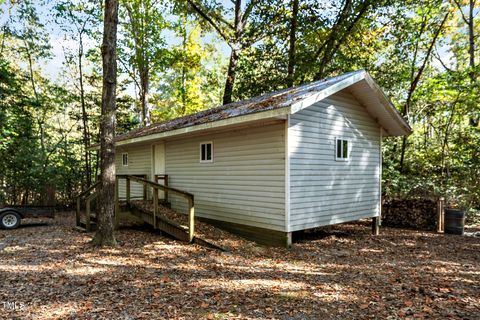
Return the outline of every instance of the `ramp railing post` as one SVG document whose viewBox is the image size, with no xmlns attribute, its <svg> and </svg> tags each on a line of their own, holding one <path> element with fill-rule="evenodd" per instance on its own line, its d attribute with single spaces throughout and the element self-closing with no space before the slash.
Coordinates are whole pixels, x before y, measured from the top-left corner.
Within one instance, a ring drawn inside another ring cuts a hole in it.
<svg viewBox="0 0 480 320">
<path fill-rule="evenodd" d="M 86 227 L 86 231 L 89 232 L 91 231 L 91 223 L 90 219 L 91 219 L 90 201 L 90 197 L 89 196 L 86 200 L 85 218 L 87 220 L 85 221 Z"/>
<path fill-rule="evenodd" d="M 373 217 L 372 220 L 372 235 L 378 236 L 380 231 L 380 217 Z"/>
<path fill-rule="evenodd" d="M 446 200 L 442 197 L 440 197 L 437 202 L 437 232 L 439 232 L 439 233 L 444 231 L 444 200 Z"/>
<path fill-rule="evenodd" d="M 189 234 L 189 242 L 192 242 L 194 237 L 194 200 L 193 196 L 189 196 L 191 197 L 188 197 L 189 216 L 189 230 L 188 228 Z"/>
<path fill-rule="evenodd" d="M 130 185 L 131 185 L 130 179 L 128 176 L 126 179 L 126 201 L 128 205 L 130 202 L 131 189 Z"/>
<path fill-rule="evenodd" d="M 115 216 L 115 229 L 118 229 L 119 225 L 120 212 L 119 195 L 119 179 L 120 178 L 116 177 L 115 182 L 115 208 L 114 212 Z"/>
<path fill-rule="evenodd" d="M 81 206 L 81 202 L 80 197 L 77 197 L 76 202 L 76 226 L 80 226 L 81 221 L 80 216 Z"/>
<path fill-rule="evenodd" d="M 156 222 L 156 214 L 158 210 L 158 189 L 155 187 L 153 187 L 153 226 L 155 230 L 157 225 Z"/>
<path fill-rule="evenodd" d="M 143 200 L 146 201 L 147 199 L 147 184 L 143 183 Z M 147 176 L 145 175 L 143 175 L 143 179 L 147 179 Z"/>
<path fill-rule="evenodd" d="M 165 202 L 168 202 L 168 186 L 169 184 L 168 175 L 165 175 L 164 178 L 164 184 L 166 188 L 165 187 L 164 194 Z"/>
</svg>

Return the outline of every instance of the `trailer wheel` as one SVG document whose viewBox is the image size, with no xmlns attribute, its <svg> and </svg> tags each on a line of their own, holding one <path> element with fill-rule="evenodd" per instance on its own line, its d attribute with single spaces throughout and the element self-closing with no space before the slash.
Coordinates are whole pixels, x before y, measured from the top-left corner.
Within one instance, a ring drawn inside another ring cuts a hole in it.
<svg viewBox="0 0 480 320">
<path fill-rule="evenodd" d="M 4 213 L 0 215 L 0 226 L 5 229 L 13 229 L 17 228 L 20 224 L 21 218 L 19 214 L 15 212 L 11 211 Z"/>
</svg>

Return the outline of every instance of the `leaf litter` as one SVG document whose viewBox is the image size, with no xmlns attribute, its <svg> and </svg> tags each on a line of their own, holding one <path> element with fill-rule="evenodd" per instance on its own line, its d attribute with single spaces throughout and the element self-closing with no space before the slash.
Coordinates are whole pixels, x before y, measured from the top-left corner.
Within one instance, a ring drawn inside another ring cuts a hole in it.
<svg viewBox="0 0 480 320">
<path fill-rule="evenodd" d="M 118 246 L 114 248 L 95 248 L 89 242 L 93 234 L 80 233 L 74 229 L 74 213 L 59 213 L 54 221 L 46 220 L 44 224 L 33 221 L 16 230 L 0 230 L 0 319 L 370 319 L 480 319 L 480 238 L 454 236 L 403 229 L 382 228 L 380 237 L 371 236 L 369 224 L 363 222 L 333 226 L 301 236 L 291 249 L 265 247 L 221 231 L 216 239 L 230 247 L 232 251 L 228 254 L 196 245 L 191 245 L 162 236 L 156 231 L 140 228 L 124 227 L 117 231 Z M 473 226 L 467 231 L 478 232 L 480 226 Z"/>
</svg>

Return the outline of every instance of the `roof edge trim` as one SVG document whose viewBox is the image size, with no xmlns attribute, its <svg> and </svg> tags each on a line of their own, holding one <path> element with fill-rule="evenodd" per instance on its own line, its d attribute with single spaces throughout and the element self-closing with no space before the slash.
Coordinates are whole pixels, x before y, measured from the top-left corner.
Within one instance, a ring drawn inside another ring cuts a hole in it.
<svg viewBox="0 0 480 320">
<path fill-rule="evenodd" d="M 293 114 L 298 112 L 312 105 L 317 102 L 322 100 L 360 81 L 365 79 L 367 72 L 364 70 L 360 70 L 362 71 L 356 73 L 345 79 L 337 83 L 330 86 L 325 89 L 302 100 L 296 103 L 291 106 L 291 113 Z"/>
<path fill-rule="evenodd" d="M 236 124 L 246 123 L 252 121 L 273 118 L 289 114 L 290 112 L 290 107 L 254 113 L 246 115 L 229 118 L 222 120 L 200 124 L 192 126 L 169 131 L 123 140 L 114 142 L 116 147 L 121 146 L 152 141 L 174 136 L 206 130 L 223 127 Z M 90 150 L 99 150 L 101 146 L 95 145 L 87 149 Z"/>
<path fill-rule="evenodd" d="M 404 131 L 404 135 L 408 135 L 412 133 L 412 129 L 408 123 L 401 115 L 390 100 L 383 91 L 380 87 L 371 76 L 367 73 L 365 77 L 365 80 L 370 88 L 374 91 L 378 98 L 380 102 L 390 114 L 392 114 Z"/>
</svg>

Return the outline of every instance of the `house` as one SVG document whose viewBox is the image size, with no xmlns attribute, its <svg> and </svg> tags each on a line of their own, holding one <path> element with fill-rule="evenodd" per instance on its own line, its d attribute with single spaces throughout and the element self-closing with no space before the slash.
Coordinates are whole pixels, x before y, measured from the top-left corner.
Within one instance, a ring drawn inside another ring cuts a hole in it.
<svg viewBox="0 0 480 320">
<path fill-rule="evenodd" d="M 371 217 L 377 222 L 381 212 L 381 146 L 383 137 L 408 135 L 411 129 L 368 73 L 361 70 L 325 80 L 314 82 L 207 110 L 194 114 L 134 130 L 116 138 L 116 168 L 118 174 L 146 174 L 150 180 L 157 174 L 169 174 L 169 186 L 193 193 L 195 197 L 195 215 L 226 229 L 263 243 L 290 245 L 292 232 Z M 170 200 L 173 208 L 185 212 L 184 203 L 172 196 Z M 132 192 L 142 193 L 140 186 Z"/>
</svg>

